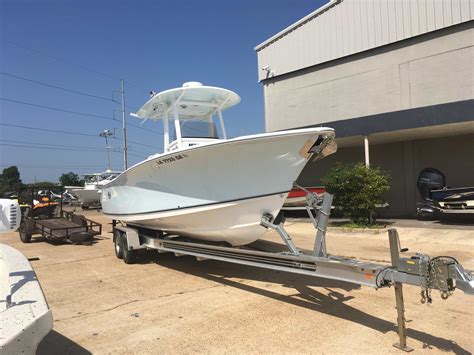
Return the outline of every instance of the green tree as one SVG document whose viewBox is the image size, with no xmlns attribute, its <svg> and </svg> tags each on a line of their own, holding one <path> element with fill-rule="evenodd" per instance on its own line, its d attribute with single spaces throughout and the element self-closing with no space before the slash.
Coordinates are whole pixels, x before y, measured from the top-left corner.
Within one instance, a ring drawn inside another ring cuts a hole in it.
<svg viewBox="0 0 474 355">
<path fill-rule="evenodd" d="M 0 176 L 0 189 L 2 193 L 2 194 L 7 191 L 17 191 L 20 187 L 22 184 L 22 182 L 20 178 L 20 173 L 17 167 L 18 166 L 10 166 L 10 167 L 3 169 L 3 171 L 1 175 Z"/>
<path fill-rule="evenodd" d="M 341 212 L 343 216 L 358 224 L 368 224 L 372 223 L 372 215 L 375 210 L 376 204 L 382 203 L 381 195 L 390 189 L 390 177 L 388 173 L 377 167 L 366 167 L 363 163 L 351 164 L 345 164 L 337 163 L 327 174 L 322 180 L 327 190 L 334 194 L 334 204 Z"/>
<path fill-rule="evenodd" d="M 79 175 L 76 174 L 72 172 L 67 172 L 69 173 L 65 173 L 60 176 L 59 180 L 62 186 L 83 186 L 84 184 L 84 180 L 80 179 Z"/>
<path fill-rule="evenodd" d="M 55 183 L 48 181 L 39 181 L 39 182 L 27 184 L 28 187 L 53 187 L 58 186 L 57 183 Z"/>
</svg>

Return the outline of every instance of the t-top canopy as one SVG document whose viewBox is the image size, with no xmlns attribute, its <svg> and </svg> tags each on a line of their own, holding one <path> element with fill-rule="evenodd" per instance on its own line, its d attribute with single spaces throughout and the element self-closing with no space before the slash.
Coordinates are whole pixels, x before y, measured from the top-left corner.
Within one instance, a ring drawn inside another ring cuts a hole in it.
<svg viewBox="0 0 474 355">
<path fill-rule="evenodd" d="M 239 103 L 241 99 L 235 92 L 222 88 L 208 86 L 204 86 L 198 82 L 184 83 L 182 87 L 164 91 L 156 94 L 149 100 L 137 111 L 136 116 L 140 118 L 159 119 L 165 116 L 173 117 L 174 113 L 173 109 L 175 105 L 179 119 L 188 119 L 192 118 L 201 119 L 207 118 L 211 115 L 218 112 L 218 110 L 223 111 Z"/>
</svg>

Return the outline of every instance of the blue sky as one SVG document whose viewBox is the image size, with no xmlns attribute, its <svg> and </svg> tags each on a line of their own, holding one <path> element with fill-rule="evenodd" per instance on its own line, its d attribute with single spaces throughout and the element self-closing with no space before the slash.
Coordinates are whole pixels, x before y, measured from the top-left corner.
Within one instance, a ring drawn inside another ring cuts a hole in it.
<svg viewBox="0 0 474 355">
<path fill-rule="evenodd" d="M 185 81 L 199 81 L 207 85 L 220 86 L 236 91 L 242 98 L 241 104 L 224 113 L 229 136 L 264 132 L 263 90 L 257 79 L 257 58 L 253 47 L 324 4 L 326 0 L 226 0 L 151 1 L 67 0 L 0 0 L 0 98 L 0 169 L 13 165 L 18 165 L 23 182 L 47 180 L 56 181 L 62 173 L 72 171 L 80 174 L 105 170 L 107 163 L 104 140 L 97 134 L 106 129 L 117 129 L 117 138 L 121 138 L 121 122 L 112 120 L 113 109 L 119 110 L 121 106 L 111 101 L 112 91 L 120 91 L 120 78 L 125 79 L 127 121 L 137 126 L 141 122 L 127 114 L 147 101 L 149 90 L 160 91 L 179 86 Z M 130 148 L 129 166 L 162 149 L 161 124 L 147 121 L 141 127 L 155 132 L 128 126 L 127 134 Z M 7 101 L 11 100 L 89 114 L 102 117 L 85 116 Z M 18 77 L 101 97 L 91 97 L 38 84 Z M 75 135 L 5 126 L 13 125 L 79 133 Z M 122 154 L 111 153 L 113 169 L 122 168 Z M 122 140 L 116 139 L 110 145 L 120 148 Z M 117 120 L 121 118 L 121 113 L 116 111 Z"/>
</svg>

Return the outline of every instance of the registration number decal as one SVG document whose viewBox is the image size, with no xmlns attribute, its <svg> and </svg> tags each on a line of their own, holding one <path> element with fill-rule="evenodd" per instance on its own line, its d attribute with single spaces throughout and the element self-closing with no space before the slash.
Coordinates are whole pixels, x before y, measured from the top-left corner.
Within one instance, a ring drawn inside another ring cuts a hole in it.
<svg viewBox="0 0 474 355">
<path fill-rule="evenodd" d="M 157 160 L 154 162 L 158 165 L 160 165 L 177 161 L 187 158 L 187 155 L 183 154 L 178 154 L 173 156 Z"/>
</svg>

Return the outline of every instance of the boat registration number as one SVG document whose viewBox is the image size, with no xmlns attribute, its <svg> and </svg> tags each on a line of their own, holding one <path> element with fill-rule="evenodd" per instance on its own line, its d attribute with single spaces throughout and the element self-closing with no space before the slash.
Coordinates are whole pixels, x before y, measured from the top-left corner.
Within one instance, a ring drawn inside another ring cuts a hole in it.
<svg viewBox="0 0 474 355">
<path fill-rule="evenodd" d="M 183 154 L 178 154 L 173 156 L 157 160 L 154 162 L 158 165 L 160 165 L 173 162 L 187 158 L 187 155 Z"/>
</svg>

